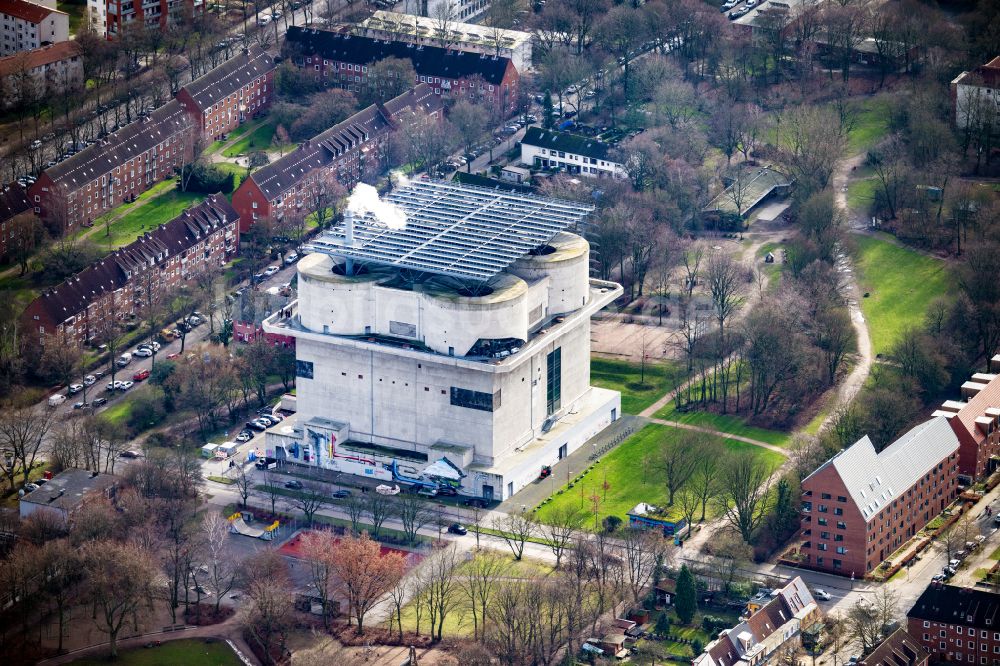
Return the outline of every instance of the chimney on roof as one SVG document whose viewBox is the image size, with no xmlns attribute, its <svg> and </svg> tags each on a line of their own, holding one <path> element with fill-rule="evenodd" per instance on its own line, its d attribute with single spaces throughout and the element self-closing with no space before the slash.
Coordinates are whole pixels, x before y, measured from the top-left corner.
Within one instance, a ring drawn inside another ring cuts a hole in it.
<svg viewBox="0 0 1000 666">
<path fill-rule="evenodd" d="M 976 396 L 986 385 L 977 382 L 967 381 L 961 386 L 961 393 L 963 398 L 969 400 Z"/>
<path fill-rule="evenodd" d="M 988 364 L 988 371 L 992 373 L 1000 372 L 1000 353 L 991 358 Z"/>
</svg>

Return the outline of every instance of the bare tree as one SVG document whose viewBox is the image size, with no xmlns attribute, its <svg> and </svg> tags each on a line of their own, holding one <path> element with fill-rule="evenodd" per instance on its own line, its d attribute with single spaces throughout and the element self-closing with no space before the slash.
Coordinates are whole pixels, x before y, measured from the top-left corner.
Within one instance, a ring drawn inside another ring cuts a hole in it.
<svg viewBox="0 0 1000 666">
<path fill-rule="evenodd" d="M 285 638 L 292 624 L 292 617 L 294 608 L 288 566 L 280 554 L 273 549 L 256 552 L 241 563 L 243 586 L 250 603 L 243 607 L 241 620 L 249 640 L 256 644 L 264 654 L 283 653 L 285 649 Z"/>
<path fill-rule="evenodd" d="M 253 486 L 252 481 L 252 477 L 247 474 L 246 469 L 244 465 L 238 465 L 234 468 L 234 484 L 241 500 L 241 506 L 246 508 L 248 499 L 252 491 Z"/>
<path fill-rule="evenodd" d="M 208 570 L 206 577 L 206 586 L 215 594 L 215 613 L 219 612 L 222 599 L 234 587 L 238 570 L 227 548 L 229 537 L 228 523 L 218 512 L 210 511 L 205 513 L 201 526 L 201 535 L 204 545 L 204 555 L 205 565 Z"/>
<path fill-rule="evenodd" d="M 431 635 L 434 640 L 442 640 L 444 622 L 459 602 L 459 582 L 456 572 L 459 562 L 456 546 L 450 545 L 428 558 L 421 566 L 421 578 L 423 585 L 424 600 L 431 626 Z"/>
<path fill-rule="evenodd" d="M 579 507 L 567 506 L 558 508 L 549 513 L 545 521 L 539 521 L 537 528 L 540 535 L 547 543 L 556 559 L 555 568 L 558 569 L 567 550 L 571 545 L 575 537 L 582 528 L 585 517 Z"/>
<path fill-rule="evenodd" d="M 9 482 L 11 492 L 14 492 L 16 474 L 21 474 L 23 483 L 27 483 L 31 472 L 38 457 L 43 443 L 53 423 L 53 411 L 38 407 L 26 406 L 17 408 L 8 408 L 0 411 L 0 448 L 10 452 L 9 456 L 3 456 L 2 470 Z"/>
<path fill-rule="evenodd" d="M 306 482 L 303 486 L 291 499 L 292 504 L 302 512 L 309 526 L 312 527 L 316 515 L 321 509 L 329 504 L 330 499 L 324 487 L 320 484 L 313 482 Z"/>
<path fill-rule="evenodd" d="M 397 498 L 395 511 L 402 524 L 403 530 L 407 540 L 412 543 L 416 541 L 420 529 L 434 520 L 435 512 L 429 510 L 426 502 L 420 496 L 413 494 L 408 494 Z"/>
<path fill-rule="evenodd" d="M 882 586 L 870 599 L 859 599 L 847 612 L 846 620 L 848 633 L 861 648 L 862 652 L 866 654 L 872 650 L 888 635 L 891 625 L 897 620 L 899 599 L 897 592 L 886 586 Z"/>
<path fill-rule="evenodd" d="M 93 541 L 84 545 L 81 551 L 88 584 L 89 597 L 95 612 L 95 621 L 99 629 L 108 635 L 111 658 L 117 658 L 117 636 L 130 620 L 137 630 L 139 622 L 151 608 L 148 603 L 151 597 L 156 568 L 151 555 L 133 544 L 110 541 Z"/>
<path fill-rule="evenodd" d="M 371 534 L 372 538 L 377 539 L 385 521 L 394 514 L 396 507 L 391 496 L 384 495 L 374 492 L 365 493 L 364 510 L 371 522 L 372 531 Z"/>
<path fill-rule="evenodd" d="M 464 577 L 461 581 L 462 589 L 468 597 L 473 619 L 474 629 L 473 640 L 479 639 L 481 634 L 485 635 L 486 621 L 492 595 L 500 581 L 510 569 L 510 565 L 495 551 L 487 550 L 476 554 L 464 570 Z"/>
<path fill-rule="evenodd" d="M 634 602 L 638 602 L 643 591 L 651 581 L 653 574 L 657 567 L 663 564 L 663 560 L 668 552 L 667 541 L 654 530 L 645 530 L 633 528 L 627 528 L 619 534 L 620 549 L 623 563 L 622 569 L 625 575 L 626 586 L 631 594 Z"/>
<path fill-rule="evenodd" d="M 728 455 L 719 474 L 719 493 L 717 501 L 720 512 L 727 523 L 737 531 L 746 543 L 751 543 L 755 531 L 765 518 L 770 505 L 769 491 L 774 475 L 767 461 L 749 451 Z"/>
<path fill-rule="evenodd" d="M 491 528 L 499 533 L 513 553 L 515 560 L 522 560 L 525 544 L 529 538 L 535 534 L 537 527 L 537 522 L 533 515 L 525 512 L 514 513 L 494 517 Z"/>
<path fill-rule="evenodd" d="M 334 553 L 337 547 L 337 538 L 332 531 L 324 530 L 310 531 L 302 537 L 302 543 L 303 553 L 308 561 L 312 585 L 322 605 L 324 626 L 329 629 L 333 609 L 337 583 L 335 576 Z"/>
<path fill-rule="evenodd" d="M 673 506 L 675 493 L 687 484 L 694 474 L 701 454 L 701 444 L 706 438 L 695 432 L 684 430 L 679 430 L 663 441 L 660 452 L 660 457 L 656 467 L 663 475 L 663 480 L 668 493 L 668 506 Z"/>
<path fill-rule="evenodd" d="M 701 512 L 700 521 L 705 521 L 707 505 L 716 497 L 718 490 L 718 482 L 725 453 L 724 447 L 716 439 L 707 439 L 702 444 L 701 452 L 698 458 L 694 473 L 691 479 L 690 488 L 697 496 L 701 506 Z"/>
</svg>

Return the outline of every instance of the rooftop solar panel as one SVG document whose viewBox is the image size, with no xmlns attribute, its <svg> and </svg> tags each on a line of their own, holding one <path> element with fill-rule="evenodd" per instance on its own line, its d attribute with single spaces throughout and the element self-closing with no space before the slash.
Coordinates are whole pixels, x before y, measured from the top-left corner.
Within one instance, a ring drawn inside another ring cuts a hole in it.
<svg viewBox="0 0 1000 666">
<path fill-rule="evenodd" d="M 448 276 L 468 281 L 486 281 L 532 250 L 547 243 L 558 231 L 580 224 L 592 210 L 594 206 L 563 200 L 440 181 L 415 181 L 393 191 L 385 200 L 398 206 L 406 213 L 407 223 L 401 230 L 382 226 L 370 212 L 354 221 L 353 244 L 347 243 L 345 223 L 305 246 L 307 251 L 324 253 L 362 263 L 385 265 Z"/>
</svg>

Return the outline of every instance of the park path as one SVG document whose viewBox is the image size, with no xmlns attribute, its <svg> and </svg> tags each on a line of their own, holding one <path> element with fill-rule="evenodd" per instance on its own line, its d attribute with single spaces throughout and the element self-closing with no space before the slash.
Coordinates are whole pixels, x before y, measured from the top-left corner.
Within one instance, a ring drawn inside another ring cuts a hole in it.
<svg viewBox="0 0 1000 666">
<path fill-rule="evenodd" d="M 767 449 L 783 456 L 787 458 L 788 452 L 783 448 L 763 441 L 710 428 L 687 423 L 651 417 L 646 417 L 649 422 L 661 425 L 718 436 L 723 438 L 735 440 L 755 446 Z"/>
</svg>

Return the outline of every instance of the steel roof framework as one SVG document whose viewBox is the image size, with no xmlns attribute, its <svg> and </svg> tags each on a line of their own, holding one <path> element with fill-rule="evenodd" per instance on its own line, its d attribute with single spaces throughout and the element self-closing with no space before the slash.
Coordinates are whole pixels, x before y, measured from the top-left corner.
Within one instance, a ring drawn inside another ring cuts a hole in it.
<svg viewBox="0 0 1000 666">
<path fill-rule="evenodd" d="M 354 220 L 353 244 L 347 244 L 345 224 L 307 244 L 306 249 L 364 263 L 392 266 L 447 276 L 467 281 L 485 282 L 533 249 L 546 244 L 558 231 L 580 224 L 594 208 L 589 205 L 563 200 L 438 181 L 415 181 L 393 191 L 385 200 L 398 206 L 407 214 L 407 224 L 402 230 L 383 227 L 371 213 Z"/>
</svg>

